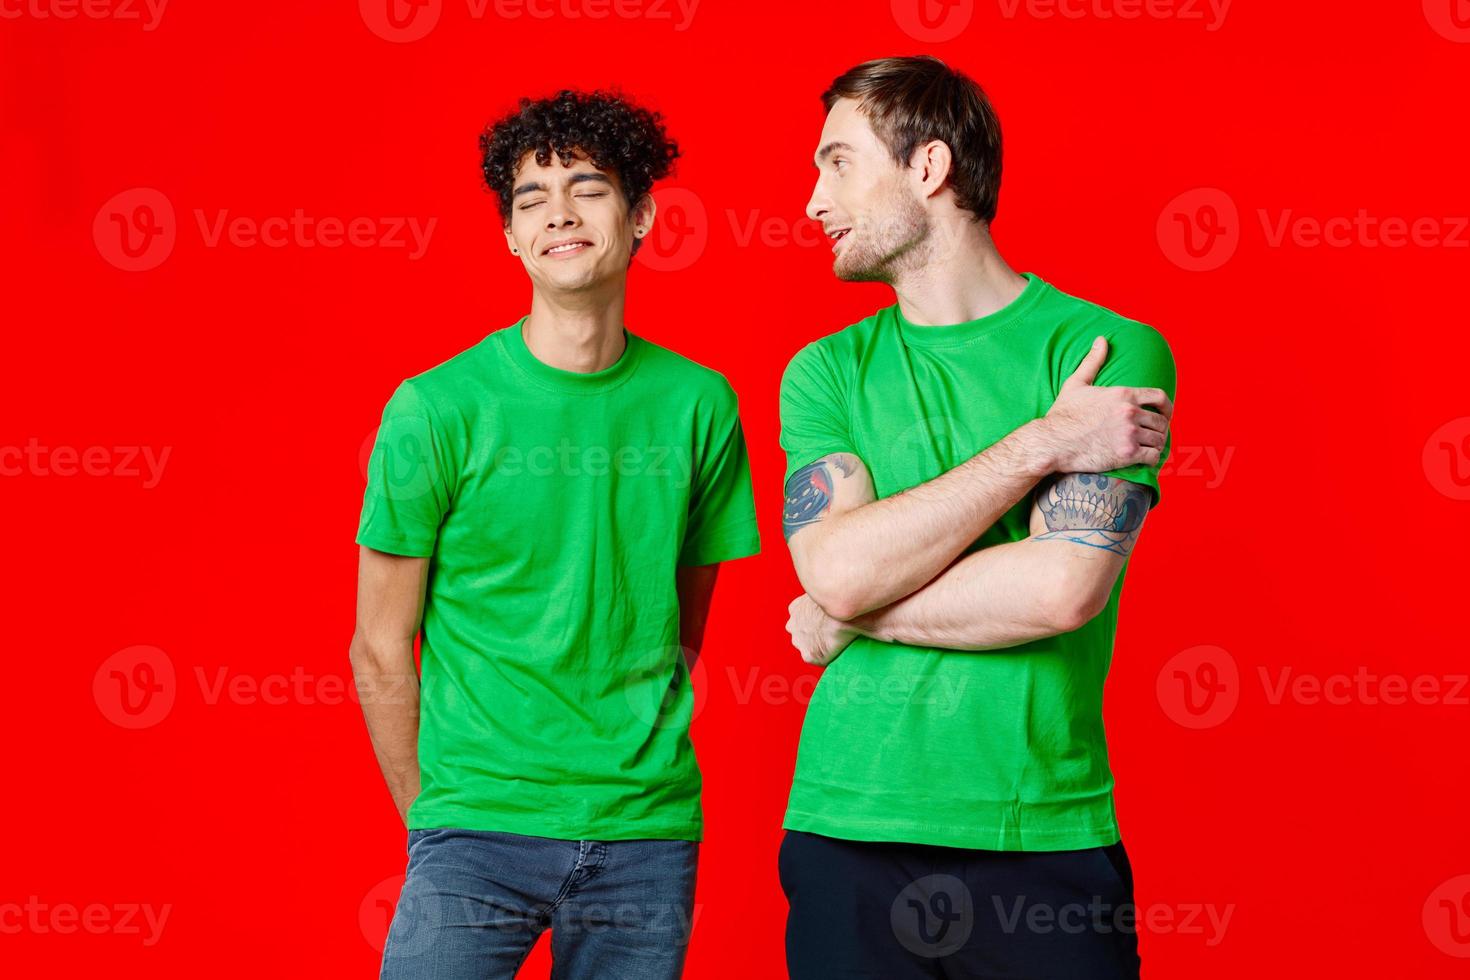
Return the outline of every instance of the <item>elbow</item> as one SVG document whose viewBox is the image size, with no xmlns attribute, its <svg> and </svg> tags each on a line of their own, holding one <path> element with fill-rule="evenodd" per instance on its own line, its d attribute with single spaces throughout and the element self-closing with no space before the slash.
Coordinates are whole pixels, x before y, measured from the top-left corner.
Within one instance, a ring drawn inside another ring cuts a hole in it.
<svg viewBox="0 0 1470 980">
<path fill-rule="evenodd" d="M 869 611 L 871 607 L 864 603 L 861 598 L 849 590 L 837 590 L 820 594 L 815 594 L 809 591 L 808 594 L 827 615 L 835 620 L 846 622 L 854 619 Z"/>
<path fill-rule="evenodd" d="M 349 659 L 354 676 L 383 674 L 390 673 L 401 668 L 403 660 L 402 652 L 393 644 L 387 644 L 380 642 L 361 630 L 355 630 L 349 648 Z M 408 646 L 408 662 L 412 663 L 412 645 L 411 640 Z"/>
<path fill-rule="evenodd" d="M 375 662 L 375 655 L 371 643 L 360 631 L 355 631 L 349 646 L 349 660 L 354 674 L 361 674 L 371 669 Z"/>
<path fill-rule="evenodd" d="M 849 621 L 874 608 L 859 582 L 853 576 L 829 573 L 822 575 L 801 576 L 803 586 L 810 598 L 831 618 L 841 621 Z"/>
<path fill-rule="evenodd" d="M 802 547 L 792 547 L 793 560 L 799 580 L 805 592 L 828 616 L 840 621 L 848 621 L 882 604 L 871 602 L 871 595 L 859 564 L 849 560 L 836 560 L 822 553 L 820 538 L 811 531 L 806 531 Z"/>
<path fill-rule="evenodd" d="M 1102 612 L 1106 606 L 1110 595 L 1110 588 L 1102 588 L 1100 584 L 1071 575 L 1062 575 L 1049 598 L 1045 615 L 1048 624 L 1055 634 L 1067 633 L 1080 629 Z"/>
</svg>

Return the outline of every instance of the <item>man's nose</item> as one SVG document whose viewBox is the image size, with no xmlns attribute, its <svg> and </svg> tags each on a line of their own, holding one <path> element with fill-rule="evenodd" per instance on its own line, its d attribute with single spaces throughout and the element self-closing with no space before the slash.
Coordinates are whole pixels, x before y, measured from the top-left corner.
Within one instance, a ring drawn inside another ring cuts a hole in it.
<svg viewBox="0 0 1470 980">
<path fill-rule="evenodd" d="M 820 222 L 826 214 L 831 211 L 824 197 L 815 190 L 806 207 L 806 213 L 809 218 Z"/>
<path fill-rule="evenodd" d="M 547 230 L 552 231 L 576 226 L 581 222 L 575 211 L 570 205 L 569 199 L 562 197 L 552 202 L 547 218 Z"/>
</svg>

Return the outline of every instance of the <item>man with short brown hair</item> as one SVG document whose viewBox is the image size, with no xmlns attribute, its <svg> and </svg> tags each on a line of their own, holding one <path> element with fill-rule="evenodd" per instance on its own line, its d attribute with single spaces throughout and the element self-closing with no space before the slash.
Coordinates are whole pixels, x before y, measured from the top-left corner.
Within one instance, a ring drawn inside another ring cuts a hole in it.
<svg viewBox="0 0 1470 980">
<path fill-rule="evenodd" d="M 1175 373 L 1169 346 L 1156 331 L 1008 267 L 990 236 L 1001 178 L 1001 128 L 980 86 L 934 58 L 869 61 L 840 76 L 822 98 L 827 115 L 815 159 L 819 175 L 807 209 L 834 240 L 834 272 L 842 279 L 892 285 L 897 303 L 801 349 L 786 369 L 781 388 L 781 441 L 787 455 L 785 529 L 804 594 L 792 602 L 789 630 L 804 659 L 825 666 L 806 715 L 780 854 L 781 881 L 790 903 L 786 953 L 793 978 L 928 977 L 1122 978 L 1138 976 L 1131 873 L 1116 819 L 1102 716 L 1103 688 L 1111 657 L 1123 573 L 1148 511 L 1159 499 L 1158 471 L 1168 451 Z"/>
</svg>

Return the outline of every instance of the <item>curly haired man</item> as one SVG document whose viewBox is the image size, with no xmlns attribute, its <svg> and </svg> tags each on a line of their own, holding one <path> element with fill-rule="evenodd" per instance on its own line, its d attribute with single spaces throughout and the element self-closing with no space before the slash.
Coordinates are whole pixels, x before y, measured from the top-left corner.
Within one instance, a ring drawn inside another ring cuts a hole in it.
<svg viewBox="0 0 1470 980">
<path fill-rule="evenodd" d="M 401 383 L 388 402 L 373 453 L 361 520 L 358 616 L 351 657 L 378 763 L 408 829 L 408 871 L 384 951 L 383 979 L 512 978 L 541 934 L 550 928 L 555 977 L 675 978 L 681 974 L 690 929 L 701 817 L 700 776 L 688 735 L 694 698 L 689 679 L 720 562 L 755 554 L 758 542 L 746 449 L 733 390 L 721 375 L 634 334 L 622 322 L 629 261 L 656 218 L 650 186 L 668 174 L 679 152 L 656 115 L 613 94 L 563 91 L 546 100 L 525 100 L 481 136 L 484 180 L 497 197 L 507 245 L 532 282 L 531 311 L 456 356 Z M 422 677 L 414 669 L 414 641 L 421 631 Z"/>
</svg>

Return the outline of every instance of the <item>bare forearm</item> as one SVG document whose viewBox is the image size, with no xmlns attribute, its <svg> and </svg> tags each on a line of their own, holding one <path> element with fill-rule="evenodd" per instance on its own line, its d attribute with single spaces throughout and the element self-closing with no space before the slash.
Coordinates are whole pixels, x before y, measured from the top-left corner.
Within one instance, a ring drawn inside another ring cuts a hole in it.
<svg viewBox="0 0 1470 980">
<path fill-rule="evenodd" d="M 955 650 L 990 650 L 1007 648 L 1079 628 L 1098 611 L 1098 597 L 1107 598 L 1091 581 L 1107 581 L 1077 563 L 1109 560 L 1105 556 L 1083 553 L 1074 544 L 1029 539 L 984 549 L 963 557 L 928 585 L 898 601 L 849 621 L 849 625 L 864 635 L 891 642 Z"/>
<path fill-rule="evenodd" d="M 414 668 L 412 641 L 373 645 L 355 636 L 352 647 L 352 666 L 363 713 L 377 760 L 397 809 L 406 822 L 408 809 L 420 790 L 420 771 L 417 753 L 420 712 L 419 678 Z"/>
<path fill-rule="evenodd" d="M 837 618 L 851 618 L 897 601 L 928 583 L 1031 491 L 1050 465 L 1041 433 L 1033 423 L 1016 430 L 992 446 L 939 477 L 892 496 L 828 517 L 805 533 L 812 535 L 803 558 L 809 574 L 802 579 L 811 594 Z"/>
</svg>

